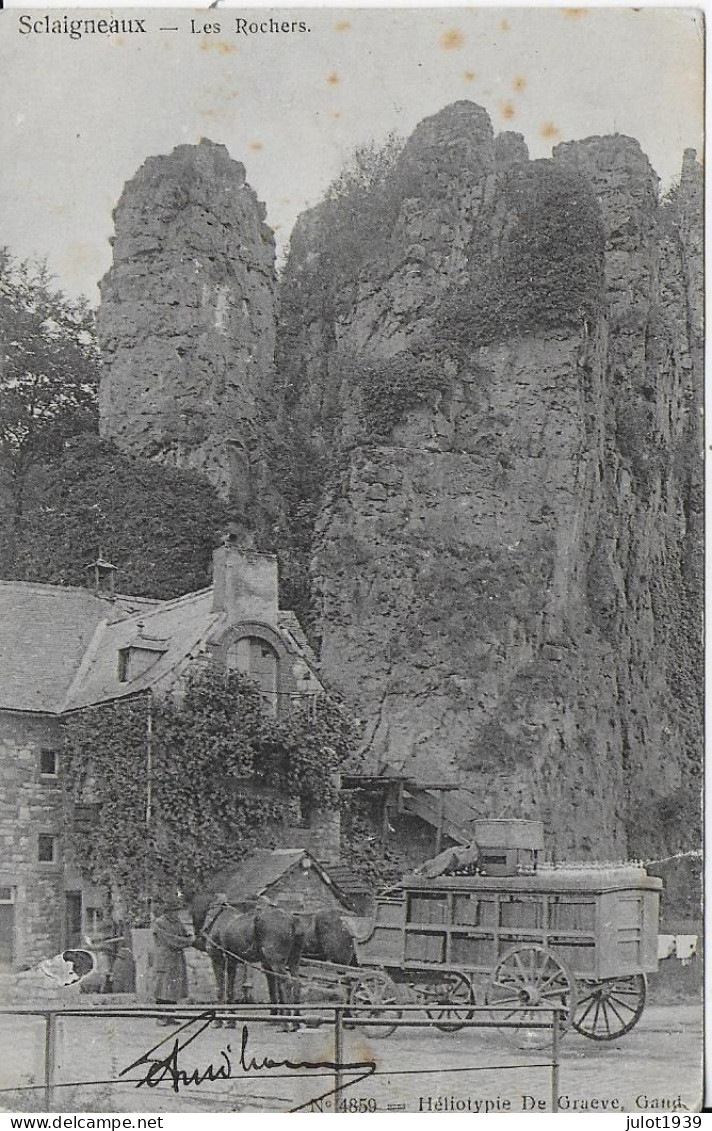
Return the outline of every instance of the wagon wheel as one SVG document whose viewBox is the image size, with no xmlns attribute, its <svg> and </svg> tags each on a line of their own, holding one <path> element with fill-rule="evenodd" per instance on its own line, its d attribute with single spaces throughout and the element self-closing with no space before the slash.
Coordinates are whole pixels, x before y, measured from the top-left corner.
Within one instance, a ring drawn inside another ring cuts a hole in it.
<svg viewBox="0 0 712 1131">
<path fill-rule="evenodd" d="M 488 1005 L 511 1006 L 511 1012 L 498 1012 L 491 1015 L 493 1021 L 507 1021 L 512 1027 L 504 1026 L 499 1030 L 509 1042 L 522 1049 L 543 1048 L 551 1044 L 553 1015 L 535 1011 L 539 1006 L 560 1007 L 566 1010 L 565 1016 L 559 1018 L 560 1032 L 567 1030 L 576 1007 L 576 988 L 574 979 L 562 961 L 546 947 L 532 943 L 514 946 L 501 957 L 487 984 L 486 1001 Z M 545 1028 L 527 1028 L 535 1023 L 544 1024 Z"/>
<path fill-rule="evenodd" d="M 385 971 L 373 970 L 364 973 L 352 984 L 349 997 L 349 1004 L 363 1006 L 369 1005 L 380 1006 L 400 1004 L 401 997 L 397 986 Z M 353 1013 L 353 1019 L 363 1021 L 370 1017 L 375 1021 L 399 1020 L 402 1016 L 401 1009 L 370 1013 L 364 1009 Z M 372 1025 L 364 1024 L 357 1027 L 371 1038 L 379 1038 L 388 1036 L 394 1032 L 396 1025 Z"/>
<path fill-rule="evenodd" d="M 444 1032 L 455 1032 L 461 1029 L 464 1023 L 472 1019 L 473 1013 L 472 1009 L 466 1007 L 475 1005 L 476 999 L 472 983 L 466 975 L 458 971 L 444 973 L 441 982 L 427 986 L 426 997 L 428 1001 L 448 1006 L 448 1008 L 435 1008 L 429 1007 L 426 1011 L 427 1017 L 432 1020 L 437 1028 Z"/>
<path fill-rule="evenodd" d="M 601 1041 L 613 1040 L 627 1033 L 636 1025 L 644 1010 L 646 998 L 647 982 L 645 975 L 638 974 L 597 981 L 580 980 L 578 987 L 578 1002 L 571 1022 L 578 1032 L 592 1040 Z"/>
</svg>

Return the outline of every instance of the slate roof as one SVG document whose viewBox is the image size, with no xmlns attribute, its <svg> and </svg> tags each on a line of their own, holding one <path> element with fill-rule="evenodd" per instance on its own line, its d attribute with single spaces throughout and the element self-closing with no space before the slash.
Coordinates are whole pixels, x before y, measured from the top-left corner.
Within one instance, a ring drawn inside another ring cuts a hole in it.
<svg viewBox="0 0 712 1131">
<path fill-rule="evenodd" d="M 270 888 L 295 868 L 300 867 L 305 858 L 327 886 L 334 888 L 337 896 L 343 896 L 343 891 L 331 875 L 332 867 L 327 870 L 305 849 L 297 849 L 264 849 L 258 850 L 239 866 L 234 866 L 218 874 L 213 881 L 213 888 L 226 894 L 229 902 L 248 902 L 268 893 Z"/>
<path fill-rule="evenodd" d="M 212 587 L 165 602 L 120 595 L 111 600 L 86 589 L 0 580 L 0 709 L 57 714 L 132 695 L 173 681 L 192 660 L 206 649 L 207 643 L 229 625 L 226 613 L 213 611 Z M 315 670 L 315 660 L 293 612 L 279 610 L 279 628 L 287 648 Z M 119 679 L 119 654 L 122 649 L 143 647 L 143 654 L 151 659 L 144 670 L 125 681 Z"/>
<path fill-rule="evenodd" d="M 255 899 L 264 893 L 286 874 L 298 865 L 307 854 L 304 849 L 281 849 L 271 850 L 263 849 L 257 851 L 240 865 L 232 867 L 219 874 L 215 879 L 216 890 L 223 890 L 230 901 Z"/>
<path fill-rule="evenodd" d="M 303 656 L 313 669 L 317 669 L 318 663 L 316 657 L 309 644 L 303 630 L 295 613 L 290 610 L 278 610 L 278 625 L 281 632 L 288 640 L 294 650 Z"/>
<path fill-rule="evenodd" d="M 69 711 L 144 691 L 176 676 L 182 668 L 204 648 L 207 637 L 227 623 L 225 614 L 212 612 L 212 589 L 207 589 L 166 602 L 161 602 L 149 610 L 142 609 L 132 615 L 110 623 L 103 622 L 98 624 L 83 661 L 67 694 L 63 708 Z M 132 645 L 140 647 L 142 634 L 148 637 L 152 645 L 157 640 L 165 641 L 165 651 L 151 650 L 156 659 L 144 672 L 125 682 L 119 681 L 118 657 L 119 651 Z"/>
<path fill-rule="evenodd" d="M 58 713 L 98 625 L 108 616 L 120 616 L 134 610 L 150 611 L 156 603 L 140 598 L 118 597 L 112 602 L 85 589 L 53 586 L 15 581 L 0 581 L 0 709 Z"/>
<path fill-rule="evenodd" d="M 366 879 L 356 873 L 349 864 L 341 863 L 329 866 L 329 875 L 335 886 L 346 896 L 366 895 L 371 894 L 372 886 Z"/>
</svg>

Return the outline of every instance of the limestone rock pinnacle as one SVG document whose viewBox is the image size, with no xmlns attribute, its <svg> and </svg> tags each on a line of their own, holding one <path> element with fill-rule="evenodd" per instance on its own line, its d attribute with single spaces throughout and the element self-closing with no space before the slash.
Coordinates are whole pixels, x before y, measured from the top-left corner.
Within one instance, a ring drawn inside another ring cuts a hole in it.
<svg viewBox="0 0 712 1131">
<path fill-rule="evenodd" d="M 274 239 L 265 222 L 265 208 L 246 182 L 244 165 L 232 159 L 224 146 L 204 139 L 197 145 L 180 145 L 167 155 L 150 157 L 126 185 L 114 213 L 113 264 L 101 283 L 98 331 L 105 363 L 100 396 L 101 432 L 129 452 L 203 471 L 223 494 L 237 502 L 237 511 L 249 509 L 250 466 L 259 461 L 259 403 L 270 387 L 274 352 Z"/>
</svg>

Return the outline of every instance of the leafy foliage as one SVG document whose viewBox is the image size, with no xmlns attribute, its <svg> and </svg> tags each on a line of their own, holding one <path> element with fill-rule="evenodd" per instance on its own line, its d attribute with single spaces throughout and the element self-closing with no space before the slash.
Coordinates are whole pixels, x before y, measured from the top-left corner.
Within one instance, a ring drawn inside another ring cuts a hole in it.
<svg viewBox="0 0 712 1131">
<path fill-rule="evenodd" d="M 326 370 L 329 347 L 334 343 L 334 327 L 339 315 L 350 311 L 361 272 L 382 258 L 395 226 L 404 197 L 418 190 L 407 166 L 400 160 L 404 141 L 392 132 L 381 145 L 373 142 L 355 149 L 319 204 L 298 221 L 293 234 L 282 281 L 280 319 L 277 349 L 277 367 L 284 383 L 288 402 L 301 396 L 305 375 L 301 350 L 303 327 L 319 327 L 324 335 L 318 351 L 320 367 Z"/>
<path fill-rule="evenodd" d="M 279 565 L 280 604 L 296 613 L 302 626 L 309 632 L 312 627 L 312 614 L 309 566 L 315 522 L 321 506 L 323 485 L 327 482 L 332 468 L 338 457 L 337 447 L 328 447 L 323 436 L 312 432 L 305 417 L 304 406 L 297 404 L 281 428 L 264 430 L 272 481 L 280 486 L 280 504 L 267 538 L 258 536 L 260 549 L 276 552 Z"/>
<path fill-rule="evenodd" d="M 92 313 L 85 301 L 73 302 L 55 287 L 43 264 L 18 262 L 6 249 L 0 249 L 0 574 L 6 578 L 83 586 L 87 577 L 84 567 L 101 552 L 119 567 L 119 587 L 135 594 L 168 598 L 209 584 L 212 549 L 229 518 L 226 507 L 204 477 L 124 455 L 110 443 L 99 439 L 97 399 L 100 365 Z"/>
<path fill-rule="evenodd" d="M 341 287 L 355 282 L 362 266 L 383 253 L 384 244 L 391 236 L 407 186 L 399 175 L 404 140 L 392 132 L 382 144 L 371 142 L 355 149 L 342 170 L 325 194 L 326 207 L 320 227 L 322 261 L 331 268 L 331 285 L 338 296 Z"/>
<path fill-rule="evenodd" d="M 324 695 L 311 707 L 295 705 L 274 719 L 257 689 L 245 676 L 208 665 L 190 674 L 180 695 L 140 699 L 87 709 L 68 720 L 65 729 L 68 793 L 72 801 L 98 804 L 99 820 L 72 835 L 72 846 L 77 863 L 99 883 L 119 891 L 132 918 L 145 914 L 147 897 L 176 886 L 193 889 L 213 873 L 241 860 L 254 847 L 280 843 L 285 827 L 303 809 L 333 810 L 339 804 L 335 773 L 352 753 L 356 740 L 355 724 L 336 700 Z M 146 820 L 150 760 L 152 820 Z"/>
<path fill-rule="evenodd" d="M 97 427 L 97 395 L 99 372 L 99 356 L 94 334 L 94 319 L 86 301 L 72 301 L 53 286 L 52 279 L 43 264 L 17 261 L 5 247 L 0 252 L 0 463 L 10 480 L 13 497 L 13 526 L 20 525 L 24 503 L 24 486 L 30 468 L 60 450 L 67 437 Z"/>
<path fill-rule="evenodd" d="M 124 592 L 167 599 L 209 585 L 212 550 L 228 520 L 227 508 L 208 481 L 197 473 L 175 469 L 121 453 L 112 443 L 88 434 L 73 439 L 56 459 L 34 469 L 28 480 L 22 528 L 2 565 L 4 576 L 24 580 L 70 585 L 86 585 L 86 567 L 100 552 L 118 567 L 118 586 Z"/>
<path fill-rule="evenodd" d="M 374 793 L 356 789 L 343 793 L 341 803 L 341 837 L 343 858 L 348 860 L 351 870 L 361 879 L 367 882 L 374 893 L 397 883 L 412 867 L 407 853 L 394 841 L 383 845 L 379 827 L 379 807 L 374 805 Z"/>
<path fill-rule="evenodd" d="M 149 879 L 148 837 L 146 819 L 147 787 L 147 728 L 149 701 L 143 697 L 86 710 L 69 718 L 65 724 L 65 746 L 64 759 L 67 800 L 94 809 L 90 821 L 79 823 L 79 811 L 70 806 L 67 839 L 78 864 L 109 890 L 122 893 L 131 915 L 140 916 L 147 910 L 141 904 Z"/>
</svg>

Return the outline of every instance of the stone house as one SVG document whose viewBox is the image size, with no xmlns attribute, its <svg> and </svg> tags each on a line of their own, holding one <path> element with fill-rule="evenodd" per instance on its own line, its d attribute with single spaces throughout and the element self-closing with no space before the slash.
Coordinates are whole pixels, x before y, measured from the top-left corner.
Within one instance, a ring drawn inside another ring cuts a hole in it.
<svg viewBox="0 0 712 1131">
<path fill-rule="evenodd" d="M 165 692 L 194 664 L 210 656 L 219 664 L 251 675 L 275 714 L 297 697 L 318 696 L 322 690 L 312 653 L 294 614 L 279 608 L 276 557 L 225 544 L 215 551 L 212 586 L 165 602 L 116 594 L 114 566 L 100 560 L 93 564 L 94 584 L 91 590 L 0 580 L 0 786 L 0 966 L 21 966 L 58 951 L 99 930 L 103 897 L 66 857 L 62 773 L 62 723 L 71 712 L 144 692 Z M 316 812 L 285 832 L 286 844 L 309 849 L 323 862 L 338 858 L 339 815 Z"/>
</svg>

